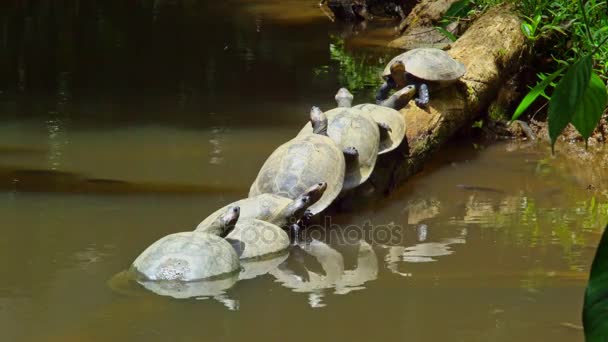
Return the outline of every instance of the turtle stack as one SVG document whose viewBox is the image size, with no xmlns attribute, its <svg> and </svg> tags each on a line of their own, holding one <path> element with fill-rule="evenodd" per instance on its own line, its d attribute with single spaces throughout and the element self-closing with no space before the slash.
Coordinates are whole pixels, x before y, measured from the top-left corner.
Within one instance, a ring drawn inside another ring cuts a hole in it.
<svg viewBox="0 0 608 342">
<path fill-rule="evenodd" d="M 398 110 L 418 94 L 416 102 L 419 106 L 427 106 L 430 99 L 427 84 L 447 84 L 464 75 L 464 66 L 439 49 L 422 48 L 409 51 L 394 58 L 389 64 L 383 75 L 385 83 L 378 92 L 376 104 L 360 104 L 352 107 L 353 95 L 343 87 L 334 95 L 338 107 L 324 112 L 317 107 L 310 109 L 310 120 L 295 137 L 275 149 L 264 163 L 250 188 L 248 197 L 226 205 L 211 214 L 192 231 L 167 235 L 151 245 L 135 259 L 129 271 L 137 282 L 152 290 L 162 287 L 162 291 L 155 292 L 182 298 L 185 294 L 172 294 L 168 289 L 182 289 L 183 286 L 158 286 L 157 282 L 188 283 L 233 275 L 246 265 L 288 250 L 291 243 L 286 230 L 300 228 L 303 222 L 320 213 L 328 207 L 340 196 L 363 184 L 372 175 L 378 156 L 398 148 L 405 136 L 405 119 Z M 251 274 L 265 273 L 250 270 L 241 279 L 251 278 Z M 393 95 L 387 96 L 390 89 L 398 89 Z M 220 283 L 230 287 L 235 281 Z M 217 287 L 211 293 L 217 293 Z"/>
</svg>

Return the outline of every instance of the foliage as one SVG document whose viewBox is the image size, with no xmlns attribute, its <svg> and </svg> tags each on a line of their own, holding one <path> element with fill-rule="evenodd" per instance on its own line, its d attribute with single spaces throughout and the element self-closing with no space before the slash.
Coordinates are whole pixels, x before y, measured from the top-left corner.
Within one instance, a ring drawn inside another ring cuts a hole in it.
<svg viewBox="0 0 608 342">
<path fill-rule="evenodd" d="M 516 120 L 541 96 L 549 99 L 549 130 L 553 148 L 559 135 L 568 124 L 572 123 L 586 141 L 597 125 L 605 108 L 608 98 L 604 84 L 608 76 L 608 45 L 603 44 L 608 38 L 608 6 L 606 0 L 572 1 L 526 0 L 521 1 L 507 0 L 460 0 L 451 6 L 442 21 L 443 25 L 500 3 L 510 2 L 518 9 L 523 19 L 520 30 L 530 41 L 531 49 L 537 54 L 549 48 L 554 62 L 549 64 L 550 77 L 539 72 L 539 81 L 523 99 L 510 120 Z M 549 88 L 555 88 L 552 97 L 548 97 L 545 91 Z M 555 85 L 553 80 L 559 80 Z"/>
<path fill-rule="evenodd" d="M 366 88 L 375 88 L 381 83 L 380 75 L 385 63 L 384 59 L 380 58 L 375 58 L 369 55 L 358 55 L 356 56 L 345 48 L 344 39 L 332 35 L 330 46 L 330 58 L 338 63 L 339 67 L 339 73 L 338 77 L 341 85 L 345 85 L 350 91 L 360 90 Z M 314 72 L 318 74 L 329 72 L 329 68 L 328 67 L 317 68 Z"/>
<path fill-rule="evenodd" d="M 565 60 L 554 56 L 555 60 L 567 66 L 563 76 L 557 84 L 549 102 L 548 120 L 549 124 L 549 133 L 552 143 L 552 151 L 558 137 L 568 124 L 572 123 L 586 141 L 597 125 L 606 106 L 608 99 L 605 87 L 600 77 L 593 69 L 593 58 L 602 48 L 605 39 L 596 45 L 592 32 L 593 28 L 589 24 L 587 17 L 588 6 L 584 6 L 582 0 L 579 0 L 580 15 L 571 20 L 582 22 L 582 25 L 573 25 L 574 28 L 581 26 L 579 30 L 574 29 L 573 40 L 579 38 L 582 49 L 573 49 L 576 55 Z M 536 6 L 534 18 L 526 17 L 527 22 L 522 23 L 522 31 L 533 43 L 541 37 L 543 33 L 551 30 L 563 33 L 562 29 L 551 23 L 540 27 L 542 18 L 542 9 Z M 532 102 L 550 86 L 553 79 L 557 78 L 562 73 L 563 67 L 535 86 L 522 101 L 513 116 L 512 120 L 518 118 Z M 567 10 L 563 7 L 558 7 L 563 11 L 554 16 L 563 19 Z M 592 49 L 591 53 L 583 53 Z M 600 4 L 606 6 L 605 2 Z"/>
<path fill-rule="evenodd" d="M 604 231 L 592 265 L 589 281 L 585 292 L 583 312 L 583 321 L 586 341 L 590 342 L 599 341 L 606 341 L 608 338 L 608 226 Z"/>
</svg>

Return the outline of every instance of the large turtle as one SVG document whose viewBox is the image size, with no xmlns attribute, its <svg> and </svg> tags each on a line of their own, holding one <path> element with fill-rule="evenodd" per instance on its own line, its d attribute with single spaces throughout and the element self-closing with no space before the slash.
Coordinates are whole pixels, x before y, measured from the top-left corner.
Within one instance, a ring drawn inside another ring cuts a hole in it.
<svg viewBox="0 0 608 342">
<path fill-rule="evenodd" d="M 359 153 L 356 158 L 346 158 L 346 164 L 344 180 L 342 191 L 346 191 L 356 187 L 363 183 L 371 176 L 377 159 L 380 137 L 379 125 L 368 115 L 364 113 L 354 112 L 346 108 L 339 107 L 330 111 L 332 113 L 326 113 L 328 120 L 327 134 L 342 150 L 350 146 L 354 146 Z M 298 136 L 304 136 L 309 135 L 314 131 L 310 122 L 299 131 Z"/>
<path fill-rule="evenodd" d="M 466 71 L 466 67 L 461 63 L 452 58 L 447 52 L 436 48 L 417 48 L 394 57 L 386 66 L 382 75 L 385 82 L 378 91 L 376 98 L 378 104 L 386 99 L 391 89 L 400 89 L 409 84 L 414 84 L 418 90 L 418 97 L 414 100 L 418 106 L 423 108 L 427 106 L 429 101 L 429 91 L 427 82 L 431 82 L 437 86 L 443 86 L 455 81 L 464 75 Z"/>
<path fill-rule="evenodd" d="M 234 228 L 239 216 L 240 211 L 239 207 L 231 207 L 222 215 L 219 235 L 198 231 L 174 233 L 161 238 L 146 249 L 136 258 L 131 267 L 139 279 L 147 281 L 195 281 L 232 273 L 239 270 L 239 260 L 237 254 L 229 242 L 224 239 Z"/>
<path fill-rule="evenodd" d="M 319 200 L 310 206 L 308 210 L 313 215 L 320 212 L 329 206 L 342 190 L 345 168 L 345 158 L 352 159 L 357 158 L 358 151 L 352 146 L 342 149 L 327 135 L 327 117 L 316 106 L 311 109 L 311 120 L 314 134 L 296 137 L 280 146 L 272 153 L 264 163 L 250 189 L 249 196 L 253 197 L 265 193 L 273 194 L 293 199 L 297 198 L 301 193 L 315 184 L 326 182 L 327 188 Z"/>
<path fill-rule="evenodd" d="M 283 228 L 288 228 L 310 214 L 307 210 L 310 206 L 319 200 L 327 189 L 327 183 L 322 182 L 313 185 L 297 197 L 293 199 L 273 194 L 262 194 L 233 202 L 215 211 L 200 223 L 194 230 L 204 232 L 217 232 L 219 228 L 222 224 L 221 219 L 224 213 L 231 207 L 240 207 L 240 211 L 239 222 L 248 219 L 259 219 Z"/>
</svg>

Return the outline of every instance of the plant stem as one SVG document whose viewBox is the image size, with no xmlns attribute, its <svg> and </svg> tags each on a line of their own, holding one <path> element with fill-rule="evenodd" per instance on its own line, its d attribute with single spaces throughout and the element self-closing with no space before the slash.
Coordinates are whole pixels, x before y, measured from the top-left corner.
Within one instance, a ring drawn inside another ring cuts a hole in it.
<svg viewBox="0 0 608 342">
<path fill-rule="evenodd" d="M 600 49 L 602 45 L 608 41 L 608 37 L 607 37 L 603 39 L 594 49 L 591 53 L 590 55 L 592 56 Z"/>
<path fill-rule="evenodd" d="M 593 39 L 591 35 L 590 28 L 586 13 L 584 5 L 582 0 L 578 0 L 579 6 L 580 7 L 584 22 L 588 38 L 591 45 L 594 45 L 594 43 Z"/>
</svg>

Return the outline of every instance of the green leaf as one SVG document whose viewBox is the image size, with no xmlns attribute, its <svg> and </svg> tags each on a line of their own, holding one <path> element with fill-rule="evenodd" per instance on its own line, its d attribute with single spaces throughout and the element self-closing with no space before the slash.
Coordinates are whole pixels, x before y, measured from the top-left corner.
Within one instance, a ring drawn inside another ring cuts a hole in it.
<svg viewBox="0 0 608 342">
<path fill-rule="evenodd" d="M 586 342 L 604 341 L 608 340 L 608 225 L 604 231 L 592 264 L 589 281 L 585 293 L 583 311 L 583 322 Z"/>
<path fill-rule="evenodd" d="M 435 27 L 435 29 L 436 29 L 445 36 L 453 42 L 455 42 L 457 39 L 457 37 L 452 33 L 446 30 L 445 28 L 441 27 Z"/>
<path fill-rule="evenodd" d="M 557 85 L 551 97 L 549 104 L 548 114 L 549 134 L 551 140 L 552 152 L 554 152 L 554 146 L 558 137 L 571 120 L 573 115 L 580 103 L 588 86 L 591 75 L 592 61 L 591 56 L 587 55 L 568 68 L 566 72 Z"/>
<path fill-rule="evenodd" d="M 465 16 L 470 8 L 472 7 L 471 4 L 471 0 L 461 0 L 452 4 L 449 9 L 445 12 L 444 17 L 449 18 L 460 18 Z"/>
<path fill-rule="evenodd" d="M 598 75 L 592 72 L 589 83 L 584 95 L 579 103 L 571 121 L 574 126 L 584 138 L 586 142 L 597 125 L 604 111 L 608 100 L 608 96 L 606 87 Z"/>
<path fill-rule="evenodd" d="M 521 29 L 524 34 L 527 38 L 532 39 L 534 38 L 534 32 L 533 26 L 527 23 L 522 23 L 521 25 Z"/>
<path fill-rule="evenodd" d="M 536 15 L 533 19 L 534 28 L 536 29 L 538 26 L 538 25 L 542 19 L 542 17 L 540 13 Z"/>
<path fill-rule="evenodd" d="M 522 113 L 541 95 L 545 96 L 544 91 L 549 84 L 556 78 L 562 74 L 565 68 L 561 68 L 545 78 L 533 88 L 530 91 L 524 98 L 518 106 L 516 110 L 511 119 L 511 121 L 517 120 Z"/>
</svg>

